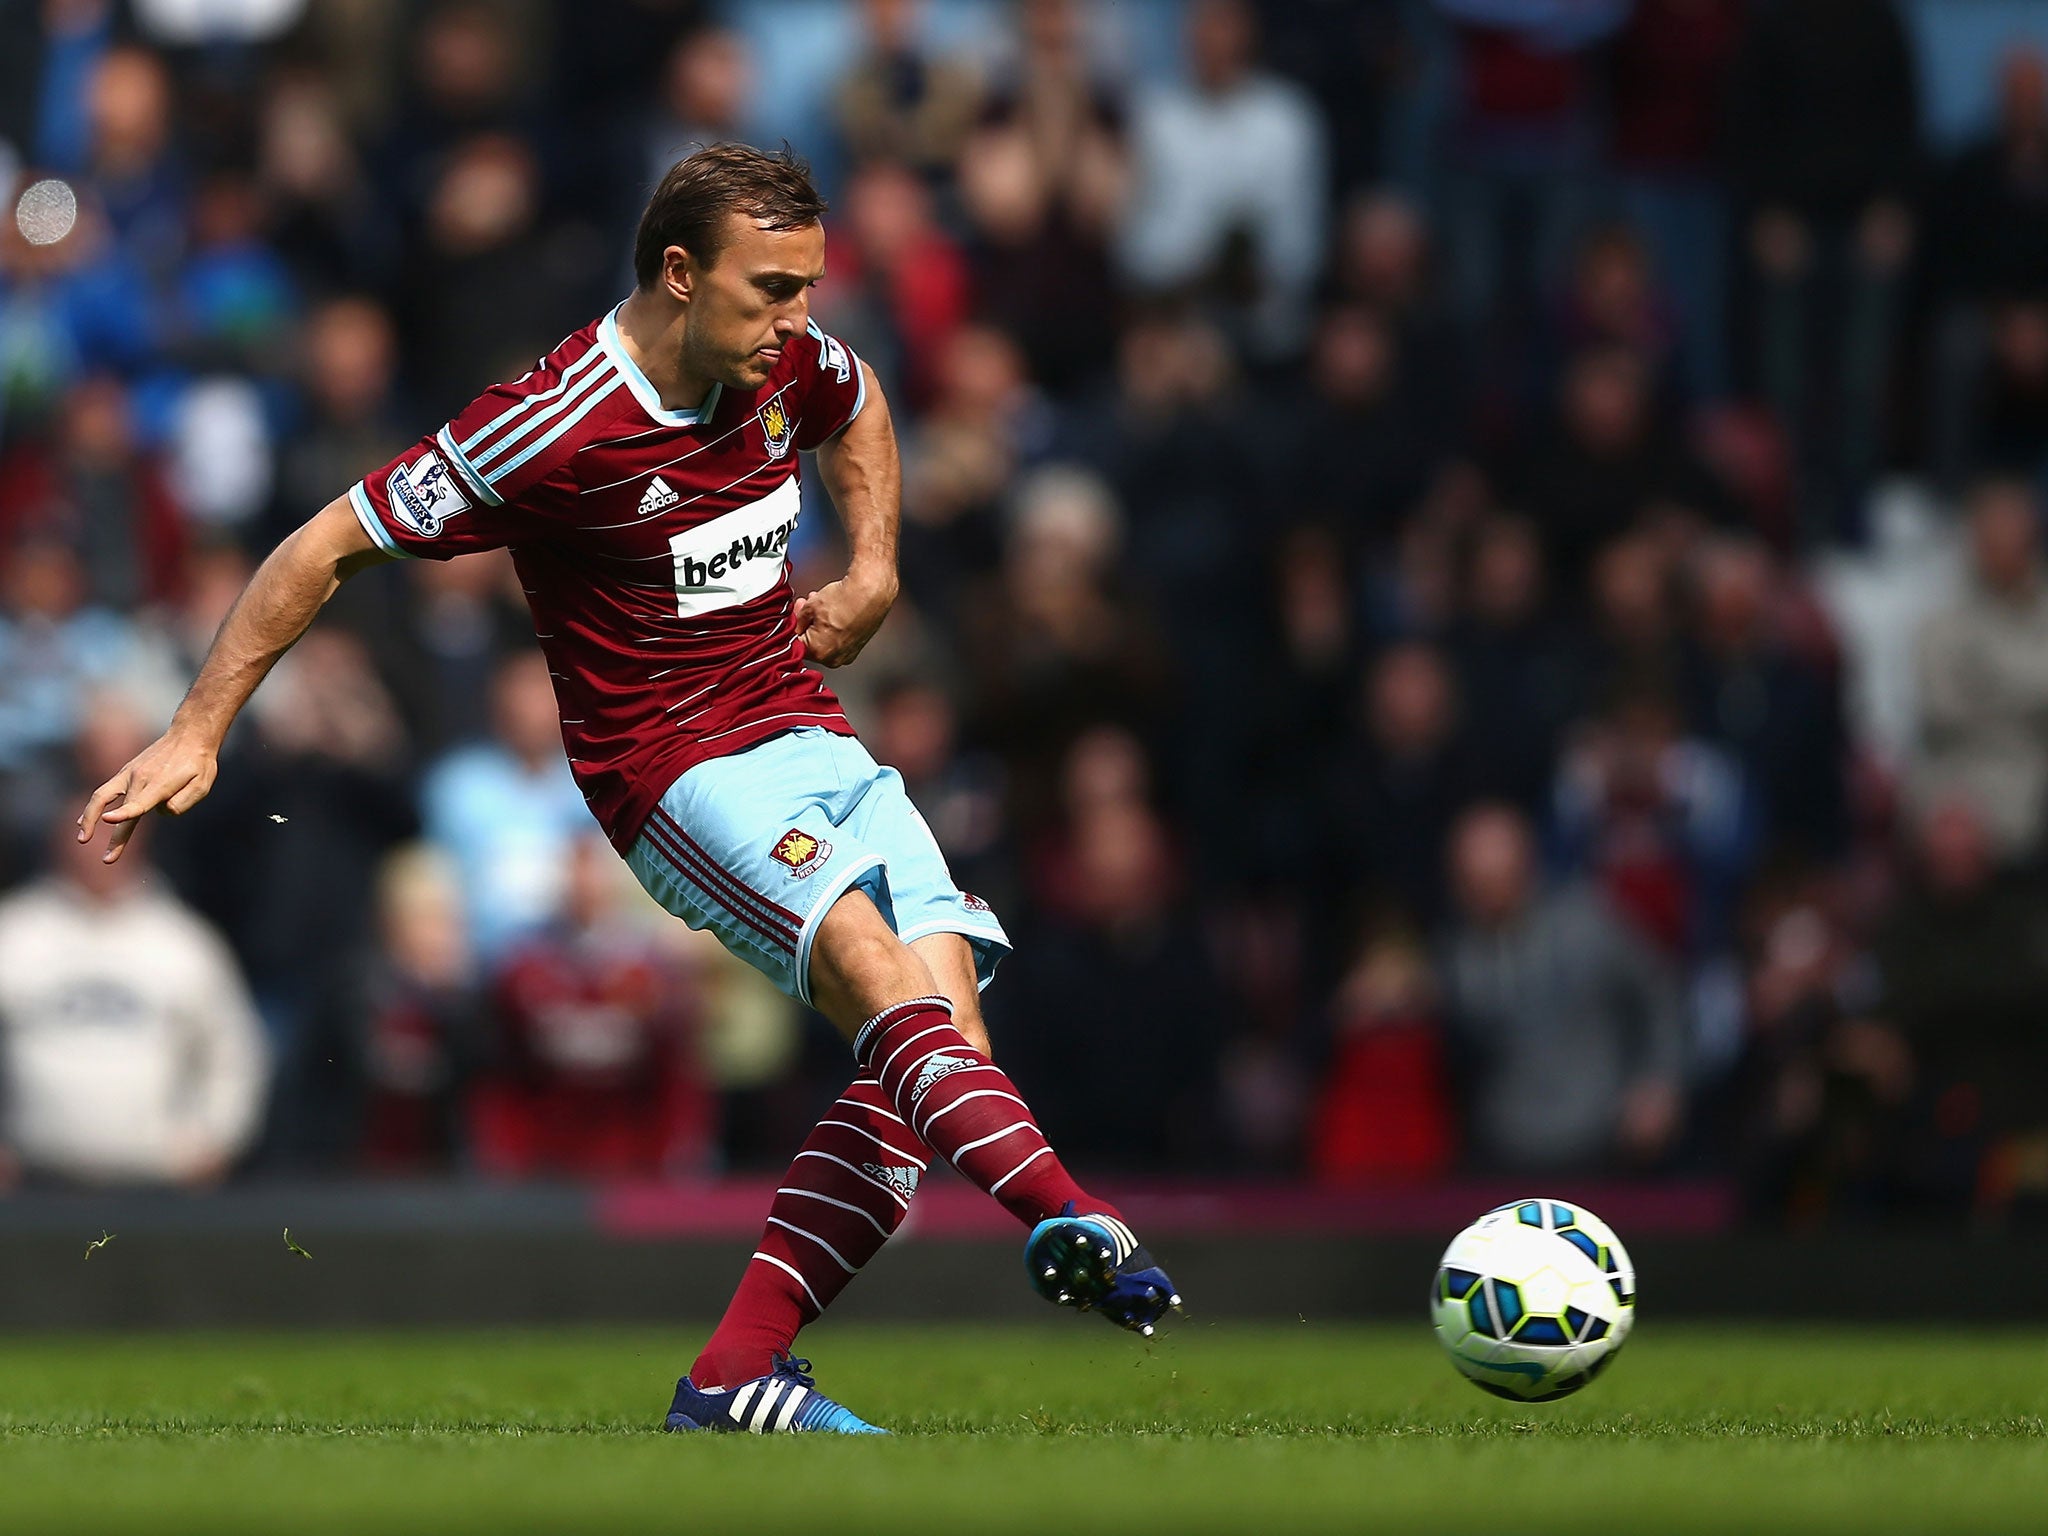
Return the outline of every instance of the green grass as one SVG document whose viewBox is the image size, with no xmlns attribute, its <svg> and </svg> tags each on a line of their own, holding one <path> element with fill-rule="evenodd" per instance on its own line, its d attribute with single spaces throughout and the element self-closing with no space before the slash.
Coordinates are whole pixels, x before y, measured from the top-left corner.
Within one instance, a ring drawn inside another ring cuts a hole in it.
<svg viewBox="0 0 2048 1536">
<path fill-rule="evenodd" d="M 828 1391 L 902 1432 L 894 1441 L 664 1436 L 649 1432 L 695 1336 L 628 1332 L 0 1339 L 0 1531 L 811 1531 L 1049 1532 L 1391 1530 L 1627 1536 L 1644 1531 L 2038 1531 L 2048 1527 L 2048 1338 L 2039 1334 L 1680 1330 L 1651 1323 L 1603 1380 L 1573 1400 L 1534 1409 L 1498 1403 L 1453 1376 L 1423 1324 L 1387 1329 L 1187 1324 L 1152 1347 L 1089 1324 L 1035 1330 L 821 1328 L 805 1339 Z"/>
</svg>

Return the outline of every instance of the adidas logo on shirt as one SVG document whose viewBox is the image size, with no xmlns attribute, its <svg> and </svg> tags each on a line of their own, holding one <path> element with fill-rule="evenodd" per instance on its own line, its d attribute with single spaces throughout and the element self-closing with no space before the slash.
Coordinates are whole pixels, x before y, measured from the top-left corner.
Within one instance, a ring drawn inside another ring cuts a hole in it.
<svg viewBox="0 0 2048 1536">
<path fill-rule="evenodd" d="M 638 504 L 638 514 L 644 516 L 665 509 L 680 500 L 680 495 L 658 475 L 649 484 Z"/>
</svg>

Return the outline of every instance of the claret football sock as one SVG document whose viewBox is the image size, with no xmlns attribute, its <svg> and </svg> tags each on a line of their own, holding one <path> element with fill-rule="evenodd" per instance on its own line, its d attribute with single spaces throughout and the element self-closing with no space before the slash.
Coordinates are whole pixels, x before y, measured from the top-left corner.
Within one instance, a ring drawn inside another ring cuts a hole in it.
<svg viewBox="0 0 2048 1536">
<path fill-rule="evenodd" d="M 872 1074 L 862 1071 L 827 1112 L 798 1153 L 772 1203 L 763 1236 L 720 1323 L 689 1374 L 698 1389 L 730 1387 L 768 1373 L 777 1354 L 787 1354 L 800 1328 L 820 1315 L 851 1279 L 880 1249 L 902 1221 L 930 1153 L 910 1135 Z"/>
<path fill-rule="evenodd" d="M 874 1076 L 909 1131 L 1028 1226 L 1057 1214 L 1071 1201 L 1081 1211 L 1119 1217 L 1115 1208 L 1086 1194 L 1063 1167 L 1009 1076 L 965 1040 L 954 1024 L 948 1000 L 928 996 L 898 1004 L 870 1019 L 855 1038 L 856 1059 Z"/>
</svg>

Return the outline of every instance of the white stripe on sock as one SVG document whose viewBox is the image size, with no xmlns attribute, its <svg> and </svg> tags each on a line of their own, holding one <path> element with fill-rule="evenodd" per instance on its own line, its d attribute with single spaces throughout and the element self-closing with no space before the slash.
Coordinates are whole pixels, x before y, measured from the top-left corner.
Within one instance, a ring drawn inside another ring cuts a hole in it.
<svg viewBox="0 0 2048 1536">
<path fill-rule="evenodd" d="M 1014 1123 L 991 1135 L 983 1137 L 958 1148 L 953 1152 L 953 1157 L 956 1161 L 960 1156 L 1001 1139 L 1019 1130 L 1036 1129 L 1031 1121 L 1023 1120 Z"/>
<path fill-rule="evenodd" d="M 883 1138 L 860 1126 L 834 1119 L 821 1121 L 820 1125 L 829 1125 L 850 1130 L 873 1142 L 880 1148 L 914 1165 L 922 1171 L 928 1169 L 927 1163 L 896 1147 Z"/>
<path fill-rule="evenodd" d="M 886 1073 L 889 1067 L 900 1054 L 917 1040 L 929 1034 L 943 1031 L 958 1034 L 950 1022 L 949 1022 L 938 1026 L 933 1026 L 917 1033 L 900 1043 L 876 1072 L 877 1079 L 881 1079 Z"/>
<path fill-rule="evenodd" d="M 887 1107 L 843 1097 L 836 1101 L 834 1107 L 845 1106 L 858 1109 L 877 1115 L 900 1125 L 906 1123 Z M 877 1084 L 878 1092 L 886 1099 L 886 1092 Z"/>
<path fill-rule="evenodd" d="M 857 1273 L 857 1267 L 847 1261 L 829 1242 L 809 1231 L 778 1217 L 772 1215 L 767 1218 L 768 1224 L 778 1226 L 788 1231 L 806 1238 L 822 1249 L 849 1275 Z"/>
<path fill-rule="evenodd" d="M 858 1206 L 812 1190 L 793 1187 L 781 1187 L 776 1193 L 812 1199 L 862 1216 L 885 1238 L 891 1235 L 891 1230 L 886 1227 L 869 1212 Z"/>
<path fill-rule="evenodd" d="M 989 1193 L 993 1195 L 999 1192 L 1003 1186 L 1038 1159 L 1051 1153 L 1052 1149 L 1048 1144 L 1033 1152 L 1010 1172 L 989 1186 Z"/>
<path fill-rule="evenodd" d="M 917 1132 L 922 1140 L 931 1143 L 930 1128 L 937 1119 L 959 1106 L 977 1098 L 988 1097 L 1004 1098 L 1024 1109 L 1028 1112 L 1029 1108 L 1019 1097 L 999 1090 L 990 1089 L 973 1091 L 962 1095 L 929 1116 L 923 1128 Z"/>
<path fill-rule="evenodd" d="M 766 1262 L 784 1271 L 797 1281 L 818 1313 L 822 1315 L 825 1309 L 800 1272 L 783 1260 L 757 1250 L 752 1256 L 753 1259 Z"/>
</svg>

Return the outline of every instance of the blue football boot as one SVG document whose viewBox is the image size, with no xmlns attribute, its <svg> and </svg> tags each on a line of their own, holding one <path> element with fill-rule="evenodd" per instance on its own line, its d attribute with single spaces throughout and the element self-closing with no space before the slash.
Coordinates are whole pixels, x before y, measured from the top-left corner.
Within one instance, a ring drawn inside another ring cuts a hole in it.
<svg viewBox="0 0 2048 1536">
<path fill-rule="evenodd" d="M 1180 1308 L 1181 1298 L 1170 1279 L 1120 1219 L 1098 1214 L 1077 1214 L 1074 1202 L 1068 1202 L 1058 1216 L 1038 1223 L 1027 1240 L 1023 1258 L 1033 1287 L 1054 1304 L 1100 1313 L 1117 1325 L 1150 1337 L 1167 1310 Z"/>
<path fill-rule="evenodd" d="M 680 1380 L 663 1428 L 669 1432 L 708 1430 L 725 1432 L 782 1433 L 887 1434 L 891 1432 L 866 1423 L 846 1408 L 816 1392 L 810 1361 L 778 1355 L 772 1372 L 728 1390 L 699 1391 L 687 1377 Z"/>
</svg>

